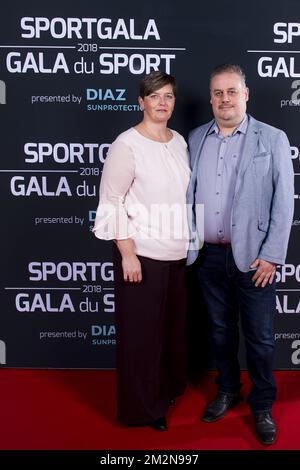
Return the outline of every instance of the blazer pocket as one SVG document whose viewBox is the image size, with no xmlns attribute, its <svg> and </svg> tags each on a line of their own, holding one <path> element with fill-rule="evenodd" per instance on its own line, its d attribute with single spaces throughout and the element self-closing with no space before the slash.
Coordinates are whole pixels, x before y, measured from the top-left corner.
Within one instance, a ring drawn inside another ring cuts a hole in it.
<svg viewBox="0 0 300 470">
<path fill-rule="evenodd" d="M 269 221 L 265 221 L 259 220 L 258 223 L 258 230 L 264 232 L 268 232 L 269 228 Z"/>
<path fill-rule="evenodd" d="M 259 209 L 258 228 L 259 230 L 264 232 L 268 232 L 270 223 L 270 211 L 271 209 L 270 204 L 270 200 L 265 197 L 267 196 L 262 194 L 259 202 Z"/>
<path fill-rule="evenodd" d="M 254 156 L 253 161 L 254 165 L 255 173 L 257 177 L 261 177 L 267 175 L 268 171 L 269 171 L 271 155 L 270 153 L 265 152 Z"/>
</svg>

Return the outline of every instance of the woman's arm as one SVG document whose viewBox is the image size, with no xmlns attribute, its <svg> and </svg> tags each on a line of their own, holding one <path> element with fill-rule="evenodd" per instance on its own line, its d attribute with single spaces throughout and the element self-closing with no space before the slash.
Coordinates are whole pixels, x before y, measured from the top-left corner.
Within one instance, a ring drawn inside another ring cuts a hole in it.
<svg viewBox="0 0 300 470">
<path fill-rule="evenodd" d="M 141 264 L 135 253 L 135 247 L 134 240 L 129 238 L 125 240 L 116 240 L 116 243 L 122 257 L 122 263 L 124 278 L 125 281 L 136 282 L 141 282 L 142 278 Z"/>
<path fill-rule="evenodd" d="M 133 181 L 135 173 L 134 157 L 130 148 L 122 141 L 116 140 L 112 145 L 103 168 L 100 187 L 100 200 L 97 211 L 95 223 L 93 231 L 98 238 L 109 240 L 114 239 L 122 257 L 122 263 L 124 278 L 125 281 L 136 282 L 141 282 L 142 278 L 141 265 L 135 253 L 135 244 L 133 239 L 131 238 L 136 232 L 128 217 L 124 203 L 126 195 Z"/>
</svg>

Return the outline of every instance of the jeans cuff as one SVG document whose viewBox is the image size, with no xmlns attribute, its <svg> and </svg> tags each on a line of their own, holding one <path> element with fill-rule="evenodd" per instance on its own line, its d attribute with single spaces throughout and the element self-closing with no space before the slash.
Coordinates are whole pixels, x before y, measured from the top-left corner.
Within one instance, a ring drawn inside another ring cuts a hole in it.
<svg viewBox="0 0 300 470">
<path fill-rule="evenodd" d="M 253 414 L 256 414 L 264 412 L 270 412 L 272 411 L 272 407 L 264 406 L 266 407 L 253 408 L 252 406 L 251 409 Z"/>
</svg>

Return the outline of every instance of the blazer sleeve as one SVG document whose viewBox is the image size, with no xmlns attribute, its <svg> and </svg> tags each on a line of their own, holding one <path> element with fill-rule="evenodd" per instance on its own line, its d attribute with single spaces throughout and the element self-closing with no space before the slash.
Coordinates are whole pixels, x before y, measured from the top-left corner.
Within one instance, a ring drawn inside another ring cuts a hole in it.
<svg viewBox="0 0 300 470">
<path fill-rule="evenodd" d="M 294 209 L 294 174 L 291 156 L 290 145 L 286 134 L 281 130 L 272 145 L 273 175 L 273 186 L 274 190 L 270 216 L 270 222 L 268 232 L 260 251 L 258 257 L 265 260 L 278 264 L 284 264 L 286 256 L 293 215 Z"/>
</svg>

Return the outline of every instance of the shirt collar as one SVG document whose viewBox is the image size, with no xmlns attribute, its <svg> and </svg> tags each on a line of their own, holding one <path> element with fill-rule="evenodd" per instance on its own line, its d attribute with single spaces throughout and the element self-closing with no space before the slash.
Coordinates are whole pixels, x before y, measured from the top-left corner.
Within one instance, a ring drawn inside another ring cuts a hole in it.
<svg viewBox="0 0 300 470">
<path fill-rule="evenodd" d="M 246 134 L 248 123 L 248 118 L 247 113 L 239 125 L 234 131 L 231 135 L 233 136 L 237 134 L 238 133 Z M 208 130 L 207 135 L 210 135 L 214 133 L 218 135 L 220 134 L 220 131 L 217 125 L 216 121 L 214 121 L 210 129 Z"/>
</svg>

